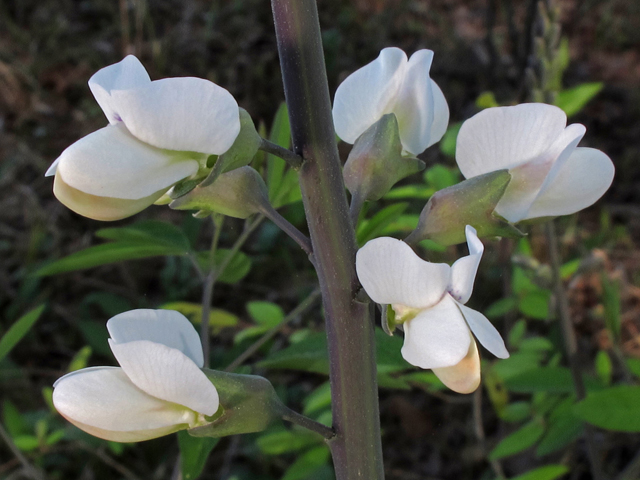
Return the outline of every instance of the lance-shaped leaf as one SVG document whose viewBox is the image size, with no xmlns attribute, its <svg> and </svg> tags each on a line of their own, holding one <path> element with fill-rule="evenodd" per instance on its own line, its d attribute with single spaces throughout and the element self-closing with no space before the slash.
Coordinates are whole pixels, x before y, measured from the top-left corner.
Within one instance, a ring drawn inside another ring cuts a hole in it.
<svg viewBox="0 0 640 480">
<path fill-rule="evenodd" d="M 280 418 L 287 409 L 280 400 L 270 382 L 261 376 L 235 374 L 219 371 L 205 369 L 204 372 L 217 389 L 221 407 L 210 423 L 188 430 L 191 435 L 198 437 L 219 437 L 230 435 L 263 431 L 274 421 Z"/>
<path fill-rule="evenodd" d="M 465 242 L 465 225 L 471 225 L 476 229 L 479 236 L 492 236 L 519 237 L 524 235 L 513 226 L 497 217 L 493 213 L 496 206 L 502 197 L 512 177 L 507 170 L 501 170 L 471 178 L 453 186 L 439 191 L 433 195 L 421 213 L 417 228 L 404 240 L 411 245 L 428 238 L 443 245 L 453 245 Z"/>
<path fill-rule="evenodd" d="M 267 188 L 262 178 L 256 170 L 248 166 L 244 166 L 220 175 L 215 182 L 207 186 L 195 188 L 185 195 L 175 199 L 170 205 L 171 208 L 179 210 L 201 210 L 218 213 L 237 218 L 246 218 L 253 214 L 261 212 L 271 208 L 268 198 Z"/>
<path fill-rule="evenodd" d="M 420 159 L 402 156 L 402 145 L 399 133 L 398 121 L 395 115 L 391 113 L 383 116 L 363 133 L 356 141 L 344 166 L 343 174 L 346 186 L 353 196 L 363 201 L 374 201 L 379 199 L 387 193 L 396 182 L 412 174 L 424 169 L 425 165 Z"/>
</svg>

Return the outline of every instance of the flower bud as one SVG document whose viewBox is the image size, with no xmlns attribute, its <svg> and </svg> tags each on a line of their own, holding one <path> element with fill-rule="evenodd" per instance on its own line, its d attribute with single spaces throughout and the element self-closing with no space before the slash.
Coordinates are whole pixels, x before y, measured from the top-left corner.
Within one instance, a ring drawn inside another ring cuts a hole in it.
<svg viewBox="0 0 640 480">
<path fill-rule="evenodd" d="M 343 174 L 346 186 L 353 196 L 358 198 L 362 201 L 374 201 L 383 197 L 397 181 L 425 168 L 424 162 L 416 158 L 402 156 L 402 145 L 399 134 L 398 122 L 395 114 L 386 114 L 363 133 L 356 141 L 344 166 Z"/>
<path fill-rule="evenodd" d="M 207 186 L 198 186 L 184 195 L 173 200 L 169 207 L 179 210 L 202 210 L 219 213 L 236 218 L 246 218 L 253 214 L 262 212 L 270 207 L 267 188 L 262 178 L 256 170 L 247 166 L 243 166 L 222 174 L 211 184 Z"/>
<path fill-rule="evenodd" d="M 500 170 L 472 178 L 450 187 L 440 190 L 433 195 L 422 211 L 416 229 L 404 240 L 411 245 L 426 239 L 430 239 L 442 245 L 453 245 L 465 242 L 465 225 L 471 225 L 476 229 L 479 236 L 491 236 L 520 237 L 524 235 L 516 228 L 493 214 L 496 205 L 502 197 L 512 177 L 507 170 Z"/>
</svg>

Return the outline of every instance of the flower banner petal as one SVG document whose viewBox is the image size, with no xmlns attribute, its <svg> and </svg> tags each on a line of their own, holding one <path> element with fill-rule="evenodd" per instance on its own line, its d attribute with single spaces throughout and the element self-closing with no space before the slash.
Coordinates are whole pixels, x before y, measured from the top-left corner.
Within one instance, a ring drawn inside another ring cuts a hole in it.
<svg viewBox="0 0 640 480">
<path fill-rule="evenodd" d="M 412 308 L 426 308 L 434 305 L 442 298 L 449 282 L 450 269 L 448 265 L 427 262 L 418 257 L 412 249 L 406 243 L 390 237 L 382 237 L 370 241 L 359 250 L 356 256 L 356 268 L 359 279 L 368 295 L 376 302 L 382 304 L 397 304 Z"/>
<path fill-rule="evenodd" d="M 509 357 L 509 353 L 506 348 L 504 341 L 498 331 L 493 325 L 482 313 L 458 303 L 458 305 L 471 331 L 482 345 L 493 354 L 497 357 L 503 359 Z"/>
<path fill-rule="evenodd" d="M 101 69 L 92 76 L 89 81 L 89 88 L 111 124 L 115 124 L 122 121 L 117 112 L 113 107 L 110 92 L 113 90 L 128 89 L 143 86 L 151 82 L 150 78 L 144 67 L 134 55 L 129 55 L 121 61 L 117 63 Z"/>
<path fill-rule="evenodd" d="M 333 111 L 333 119 L 336 133 L 343 141 L 353 144 L 358 137 L 385 114 L 391 112 L 404 78 L 407 60 L 406 54 L 399 48 L 392 47 L 383 49 L 377 59 L 352 73 L 337 88 L 334 100 Z"/>
<path fill-rule="evenodd" d="M 481 260 L 484 249 L 482 242 L 478 238 L 476 230 L 471 225 L 466 225 L 465 232 L 470 255 L 458 259 L 451 267 L 451 279 L 448 287 L 448 291 L 454 299 L 463 304 L 468 301 L 472 293 L 475 279 L 479 264 Z"/>
<path fill-rule="evenodd" d="M 402 356 L 410 363 L 421 368 L 429 369 L 454 366 L 464 358 L 468 351 L 471 339 L 468 327 L 452 296 L 445 295 L 443 299 L 433 307 L 422 311 L 414 318 L 403 324 L 405 335 L 404 342 L 401 352 Z"/>
<path fill-rule="evenodd" d="M 56 382 L 53 394 L 53 404 L 64 417 L 84 430 L 99 437 L 117 441 L 135 441 L 144 440 L 167 434 L 190 425 L 195 419 L 194 412 L 169 402 L 150 396 L 135 386 L 120 368 L 110 367 L 99 367 L 73 372 L 62 377 Z"/>
<path fill-rule="evenodd" d="M 615 171 L 614 165 L 609 157 L 599 150 L 590 148 L 580 147 L 575 149 L 552 181 L 536 198 L 528 213 L 526 218 L 531 218 L 572 214 L 595 203 L 607 190 L 611 185 Z"/>
<path fill-rule="evenodd" d="M 144 340 L 135 341 L 119 344 L 109 339 L 110 347 L 119 364 L 130 379 L 138 388 L 152 396 L 187 407 L 197 412 L 207 415 L 211 415 L 217 411 L 219 406 L 219 400 L 217 390 L 193 361 L 180 351 L 162 344 Z"/>
<path fill-rule="evenodd" d="M 186 317 L 177 311 L 166 310 L 138 309 L 121 313 L 111 318 L 107 323 L 107 328 L 112 340 L 119 344 L 140 340 L 145 340 L 162 344 L 180 351 L 192 360 L 201 369 L 204 364 L 202 347 L 198 333 Z"/>
<path fill-rule="evenodd" d="M 234 142 L 240 131 L 239 108 L 233 96 L 225 89 L 205 79 L 186 77 L 182 78 L 168 78 L 154 81 L 145 86 L 132 89 L 111 91 L 113 106 L 132 135 L 144 142 L 159 148 L 182 151 L 188 151 L 219 155 L 227 151 Z"/>
<path fill-rule="evenodd" d="M 473 339 L 471 339 L 467 355 L 457 364 L 450 367 L 434 368 L 433 371 L 436 375 L 447 387 L 456 392 L 466 394 L 474 392 L 480 384 L 481 374 L 481 368 L 479 355 L 476 343 Z"/>
<path fill-rule="evenodd" d="M 134 200 L 141 199 L 164 189 L 165 191 L 177 182 L 197 172 L 199 167 L 198 161 L 147 145 L 134 138 L 123 125 L 105 127 L 82 138 L 61 153 L 56 175 L 61 175 L 67 185 L 82 192 L 97 196 Z"/>
<path fill-rule="evenodd" d="M 565 113 L 557 107 L 538 103 L 530 103 L 513 106 L 489 108 L 480 112 L 463 123 L 457 137 L 456 160 L 463 175 L 468 178 L 500 169 L 509 169 L 536 158 L 547 150 L 563 132 L 567 121 Z"/>
</svg>

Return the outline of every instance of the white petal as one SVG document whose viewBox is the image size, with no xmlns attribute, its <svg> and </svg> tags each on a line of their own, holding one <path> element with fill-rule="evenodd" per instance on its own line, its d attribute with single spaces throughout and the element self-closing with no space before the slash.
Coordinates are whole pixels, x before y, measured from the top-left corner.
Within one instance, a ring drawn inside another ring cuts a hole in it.
<svg viewBox="0 0 640 480">
<path fill-rule="evenodd" d="M 166 310 L 138 309 L 122 313 L 111 318 L 107 323 L 107 328 L 112 340 L 118 344 L 141 340 L 145 340 L 162 344 L 180 351 L 190 358 L 201 369 L 204 364 L 202 347 L 198 333 L 186 317 L 177 311 Z"/>
<path fill-rule="evenodd" d="M 161 190 L 141 199 L 133 200 L 96 196 L 85 193 L 66 184 L 59 173 L 54 178 L 53 192 L 59 201 L 73 211 L 79 214 L 92 219 L 102 221 L 114 221 L 126 218 L 139 212 L 151 205 L 159 198 L 163 195 L 166 189 Z"/>
<path fill-rule="evenodd" d="M 207 80 L 196 78 L 170 78 L 154 81 L 145 86 L 133 89 L 111 91 L 112 103 L 129 131 L 139 140 L 159 148 L 182 151 L 190 151 L 208 154 L 222 154 L 230 148 L 240 131 L 239 108 L 233 96 L 225 89 Z"/>
<path fill-rule="evenodd" d="M 473 290 L 473 286 L 478 268 L 484 249 L 482 242 L 478 238 L 476 230 L 472 226 L 466 225 L 465 232 L 470 255 L 458 259 L 451 267 L 451 279 L 448 287 L 448 291 L 454 299 L 463 304 L 467 302 L 471 295 Z"/>
<path fill-rule="evenodd" d="M 356 268 L 359 279 L 363 287 L 372 300 L 381 304 L 397 304 L 412 308 L 427 308 L 437 303 L 443 296 L 449 281 L 450 269 L 448 265 L 427 262 L 418 257 L 412 249 L 402 241 L 387 237 L 382 237 L 370 241 L 357 252 L 356 259 Z"/>
<path fill-rule="evenodd" d="M 529 210 L 526 218 L 530 218 L 565 215 L 574 213 L 593 204 L 604 194 L 611 185 L 614 175 L 614 165 L 608 156 L 599 150 L 590 148 L 576 148 L 550 184 L 540 193 Z"/>
<path fill-rule="evenodd" d="M 416 317 L 403 324 L 405 335 L 401 353 L 407 362 L 419 367 L 427 369 L 454 366 L 464 358 L 468 351 L 471 339 L 468 327 L 452 296 L 445 295 L 443 299 L 433 307 L 420 312 Z"/>
<path fill-rule="evenodd" d="M 150 78 L 144 67 L 135 56 L 129 55 L 120 62 L 101 69 L 92 76 L 89 81 L 89 88 L 111 124 L 117 123 L 121 120 L 116 111 L 113 107 L 110 92 L 114 90 L 127 89 L 139 87 L 150 83 Z"/>
<path fill-rule="evenodd" d="M 509 170 L 512 178 L 503 196 L 497 205 L 495 211 L 511 222 L 515 223 L 527 217 L 528 212 L 539 193 L 549 183 L 549 179 L 555 177 L 584 135 L 586 130 L 584 126 L 579 124 L 572 124 L 563 130 L 556 140 L 551 144 L 547 150 L 534 159 Z"/>
<path fill-rule="evenodd" d="M 95 196 L 135 200 L 146 197 L 164 189 L 165 191 L 178 181 L 196 173 L 199 167 L 198 161 L 188 157 L 149 146 L 133 137 L 123 126 L 108 126 L 90 134 L 74 143 L 61 154 L 56 173 L 62 175 L 66 184 L 73 188 Z"/>
<path fill-rule="evenodd" d="M 120 368 L 106 367 L 99 367 L 76 371 L 62 377 L 56 382 L 53 394 L 53 404 L 63 416 L 83 430 L 99 437 L 117 441 L 135 441 L 144 440 L 167 434 L 193 424 L 196 416 L 194 412 L 178 405 L 155 398 L 143 392 L 133 384 Z"/>
<path fill-rule="evenodd" d="M 433 369 L 433 371 L 436 375 L 447 387 L 456 392 L 465 394 L 474 392 L 480 384 L 481 375 L 481 368 L 478 350 L 475 341 L 471 339 L 467 355 L 457 364 L 453 366 Z"/>
<path fill-rule="evenodd" d="M 377 59 L 352 73 L 339 86 L 336 91 L 333 108 L 333 119 L 336 133 L 343 141 L 353 144 L 358 137 L 385 114 L 391 113 L 391 109 L 396 101 L 398 93 L 403 81 L 407 62 L 406 54 L 400 49 L 394 47 L 383 49 Z"/>
<path fill-rule="evenodd" d="M 119 364 L 132 382 L 139 388 L 148 394 L 158 398 L 185 406 L 197 412 L 207 415 L 211 415 L 217 411 L 219 406 L 219 400 L 217 390 L 204 374 L 192 360 L 180 351 L 162 344 L 144 340 L 134 341 L 120 344 L 109 340 L 110 347 Z"/>
<path fill-rule="evenodd" d="M 60 158 L 57 158 L 50 166 L 46 172 L 45 175 L 45 177 L 54 176 L 57 170 L 57 166 L 60 160 Z"/>
<path fill-rule="evenodd" d="M 501 336 L 497 330 L 493 325 L 484 315 L 479 312 L 461 304 L 458 305 L 471 331 L 483 346 L 498 358 L 508 358 L 509 354 L 507 350 L 504 342 Z"/>
<path fill-rule="evenodd" d="M 398 119 L 400 136 L 404 149 L 416 156 L 438 141 L 445 133 L 449 117 L 448 107 L 441 90 L 429 77 L 429 72 L 433 58 L 433 52 L 425 49 L 415 52 L 408 61 L 404 81 L 400 90 L 396 104 L 392 110 Z"/>
<path fill-rule="evenodd" d="M 490 108 L 482 111 L 463 123 L 457 138 L 456 160 L 463 175 L 468 178 L 501 169 L 508 169 L 533 159 L 544 153 L 562 133 L 566 125 L 566 115 L 562 110 L 554 106 L 543 104 L 523 104 L 514 106 Z"/>
</svg>

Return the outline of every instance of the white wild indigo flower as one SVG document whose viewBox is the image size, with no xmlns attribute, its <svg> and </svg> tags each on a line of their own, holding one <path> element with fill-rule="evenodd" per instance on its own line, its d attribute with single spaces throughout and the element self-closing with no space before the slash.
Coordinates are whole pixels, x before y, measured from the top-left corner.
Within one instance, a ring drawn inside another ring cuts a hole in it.
<svg viewBox="0 0 640 480">
<path fill-rule="evenodd" d="M 58 379 L 54 385 L 53 402 L 59 413 L 79 428 L 97 437 L 120 442 L 142 441 L 206 423 L 204 416 L 212 416 L 219 408 L 218 391 L 203 372 L 203 353 L 199 337 L 191 323 L 181 314 L 175 311 L 142 309 L 125 312 L 110 319 L 106 324 L 110 335 L 109 346 L 121 367 L 92 367 L 72 372 Z"/>
<path fill-rule="evenodd" d="M 403 149 L 413 155 L 418 155 L 441 139 L 446 131 L 449 118 L 449 111 L 444 95 L 436 83 L 430 78 L 429 74 L 434 52 L 425 49 L 417 51 L 408 60 L 405 53 L 399 48 L 392 47 L 383 49 L 377 59 L 349 75 L 339 86 L 336 92 L 333 107 L 333 118 L 336 132 L 343 141 L 353 144 L 364 132 L 386 114 L 392 113 L 396 115 Z"/>
<path fill-rule="evenodd" d="M 587 129 L 581 124 L 567 125 L 567 116 L 560 108 L 545 104 L 531 103 L 514 106 L 490 108 L 482 111 L 463 123 L 457 138 L 456 159 L 462 173 L 467 179 L 501 169 L 508 169 L 512 178 L 503 196 L 494 211 L 512 223 L 539 217 L 552 217 L 574 213 L 591 205 L 599 199 L 611 185 L 614 174 L 614 166 L 609 157 L 598 149 L 577 147 Z"/>
<path fill-rule="evenodd" d="M 239 110 L 236 101 L 228 91 L 205 79 L 186 77 L 151 81 L 145 69 L 136 57 L 130 55 L 118 63 L 101 69 L 90 78 L 89 87 L 108 120 L 110 125 L 84 137 L 66 149 L 47 171 L 46 176 L 55 175 L 54 193 L 61 202 L 77 213 L 98 220 L 116 220 L 135 214 L 155 202 L 177 182 L 194 174 L 204 165 L 209 155 L 223 153 L 229 149 L 240 131 Z"/>
<path fill-rule="evenodd" d="M 451 266 L 441 263 L 432 263 L 422 260 L 405 242 L 387 237 L 381 237 L 370 241 L 357 252 L 356 267 L 359 280 L 370 298 L 384 307 L 390 304 L 394 312 L 396 323 L 401 323 L 404 330 L 404 342 L 401 352 L 403 357 L 411 364 L 426 369 L 431 369 L 446 386 L 459 393 L 470 393 L 478 387 L 480 380 L 480 362 L 477 346 L 472 333 L 484 347 L 499 358 L 507 358 L 509 354 L 499 333 L 484 315 L 464 305 L 470 299 L 476 274 L 484 248 L 473 227 L 467 226 L 465 231 L 470 254 L 459 259 Z"/>
</svg>

